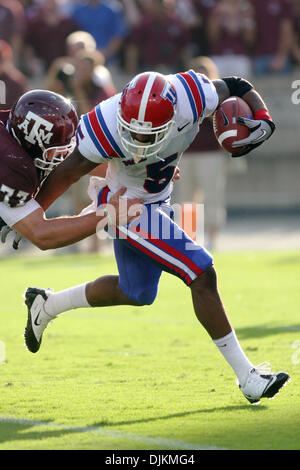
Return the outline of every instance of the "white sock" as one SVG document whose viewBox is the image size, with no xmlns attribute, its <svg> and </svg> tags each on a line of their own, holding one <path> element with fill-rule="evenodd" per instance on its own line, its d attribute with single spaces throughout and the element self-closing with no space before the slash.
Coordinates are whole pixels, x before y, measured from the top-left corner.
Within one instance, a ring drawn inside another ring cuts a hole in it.
<svg viewBox="0 0 300 470">
<path fill-rule="evenodd" d="M 234 331 L 231 331 L 228 335 L 213 341 L 216 345 L 226 360 L 232 368 L 236 374 L 240 384 L 243 386 L 246 380 L 247 375 L 250 369 L 254 367 L 252 363 L 248 359 L 242 350 Z"/>
<path fill-rule="evenodd" d="M 48 298 L 44 305 L 45 311 L 49 316 L 54 317 L 61 313 L 69 310 L 78 308 L 91 307 L 87 300 L 85 291 L 87 283 L 86 283 L 64 290 L 55 293 L 50 293 Z"/>
</svg>

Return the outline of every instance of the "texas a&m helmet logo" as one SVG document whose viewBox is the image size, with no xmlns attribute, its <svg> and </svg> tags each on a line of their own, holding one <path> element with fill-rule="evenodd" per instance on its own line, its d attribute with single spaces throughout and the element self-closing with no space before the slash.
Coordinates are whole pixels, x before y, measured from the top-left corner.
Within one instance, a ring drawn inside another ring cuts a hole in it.
<svg viewBox="0 0 300 470">
<path fill-rule="evenodd" d="M 49 145 L 51 138 L 54 135 L 51 131 L 54 124 L 50 122 L 38 115 L 31 111 L 28 111 L 22 123 L 18 124 L 18 128 L 24 133 L 25 140 L 32 144 L 38 144 Z"/>
</svg>

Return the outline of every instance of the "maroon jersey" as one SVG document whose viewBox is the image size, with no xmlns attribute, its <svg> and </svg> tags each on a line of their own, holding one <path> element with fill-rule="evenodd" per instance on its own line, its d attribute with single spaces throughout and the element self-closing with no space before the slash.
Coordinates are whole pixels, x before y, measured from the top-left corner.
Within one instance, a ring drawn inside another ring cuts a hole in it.
<svg viewBox="0 0 300 470">
<path fill-rule="evenodd" d="M 38 178 L 36 169 L 33 160 L 10 134 L 7 130 L 5 126 L 8 116 L 8 111 L 0 111 L 0 202 L 3 202 L 10 207 L 22 206 L 33 197 L 38 187 Z"/>
</svg>

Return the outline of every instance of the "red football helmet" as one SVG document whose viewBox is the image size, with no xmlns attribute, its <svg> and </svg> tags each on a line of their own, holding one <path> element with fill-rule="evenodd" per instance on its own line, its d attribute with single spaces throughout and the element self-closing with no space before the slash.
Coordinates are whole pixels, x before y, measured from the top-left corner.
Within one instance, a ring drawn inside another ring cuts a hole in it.
<svg viewBox="0 0 300 470">
<path fill-rule="evenodd" d="M 162 74 L 155 72 L 147 72 L 137 75 L 124 89 L 121 98 L 117 115 L 118 131 L 123 148 L 132 155 L 136 162 L 142 158 L 157 155 L 165 147 L 168 142 L 175 120 L 177 97 L 175 88 L 171 82 Z M 142 135 L 143 139 L 136 138 L 138 135 Z"/>
<path fill-rule="evenodd" d="M 36 167 L 48 173 L 57 165 L 63 161 L 66 157 L 72 153 L 75 147 L 75 133 L 78 123 L 78 117 L 76 111 L 71 102 L 59 94 L 45 90 L 32 90 L 22 95 L 14 105 L 10 111 L 9 118 L 7 124 L 10 132 L 29 155 L 33 158 Z"/>
</svg>

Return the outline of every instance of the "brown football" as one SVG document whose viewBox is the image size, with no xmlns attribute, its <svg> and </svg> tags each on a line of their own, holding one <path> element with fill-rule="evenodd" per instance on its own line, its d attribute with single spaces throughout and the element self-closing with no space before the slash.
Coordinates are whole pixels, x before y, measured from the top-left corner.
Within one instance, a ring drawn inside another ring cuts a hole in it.
<svg viewBox="0 0 300 470">
<path fill-rule="evenodd" d="M 213 125 L 216 138 L 223 149 L 232 154 L 239 152 L 243 147 L 232 148 L 232 143 L 245 138 L 249 136 L 250 132 L 247 127 L 237 122 L 237 117 L 243 117 L 253 119 L 253 115 L 249 105 L 241 98 L 236 96 L 232 96 L 220 104 L 213 116 Z"/>
</svg>

